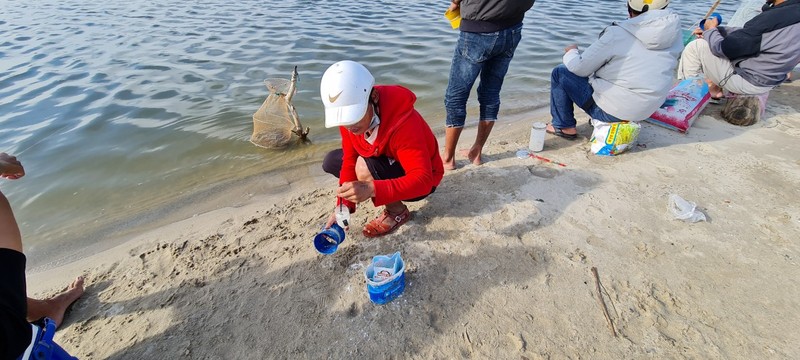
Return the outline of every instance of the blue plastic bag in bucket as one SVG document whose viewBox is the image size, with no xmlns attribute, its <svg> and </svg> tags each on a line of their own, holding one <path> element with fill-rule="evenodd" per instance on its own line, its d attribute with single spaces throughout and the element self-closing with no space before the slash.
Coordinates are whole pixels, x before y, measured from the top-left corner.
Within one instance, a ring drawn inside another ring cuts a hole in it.
<svg viewBox="0 0 800 360">
<path fill-rule="evenodd" d="M 381 305 L 391 301 L 403 293 L 405 286 L 405 275 L 404 277 L 405 265 L 401 257 L 400 252 L 397 252 L 389 256 L 387 255 L 380 255 L 373 257 L 372 263 L 366 268 L 365 273 L 367 284 L 367 290 L 371 301 L 376 304 Z"/>
</svg>

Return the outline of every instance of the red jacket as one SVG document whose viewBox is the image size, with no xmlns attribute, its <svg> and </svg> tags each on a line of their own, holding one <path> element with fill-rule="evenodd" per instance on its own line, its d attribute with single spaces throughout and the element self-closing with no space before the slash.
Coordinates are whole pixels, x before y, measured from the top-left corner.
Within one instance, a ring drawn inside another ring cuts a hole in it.
<svg viewBox="0 0 800 360">
<path fill-rule="evenodd" d="M 405 172 L 404 176 L 393 179 L 374 181 L 375 195 L 372 199 L 375 206 L 422 196 L 429 194 L 432 188 L 439 185 L 444 173 L 443 164 L 439 153 L 438 142 L 429 126 L 422 117 L 414 108 L 416 97 L 413 92 L 399 85 L 379 85 L 374 87 L 379 95 L 378 105 L 379 109 L 380 125 L 374 144 L 368 143 L 363 135 L 354 135 L 344 127 L 339 127 L 342 139 L 343 159 L 339 184 L 357 180 L 355 169 L 356 161 L 359 156 L 364 158 L 384 155 L 399 162 Z M 352 204 L 345 201 L 349 207 L 353 208 Z"/>
</svg>

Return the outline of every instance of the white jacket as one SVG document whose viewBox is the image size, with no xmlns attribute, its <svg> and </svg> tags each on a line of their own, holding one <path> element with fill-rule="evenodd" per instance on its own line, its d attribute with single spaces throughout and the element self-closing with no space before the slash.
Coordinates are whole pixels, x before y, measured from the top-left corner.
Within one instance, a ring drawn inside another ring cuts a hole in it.
<svg viewBox="0 0 800 360">
<path fill-rule="evenodd" d="M 598 106 L 607 113 L 623 120 L 638 121 L 646 119 L 663 104 L 672 85 L 678 57 L 682 50 L 682 32 L 678 15 L 669 10 L 650 10 L 636 17 L 608 26 L 600 35 L 599 39 L 583 52 L 571 50 L 564 54 L 563 63 L 573 73 L 579 76 L 588 77 L 594 91 L 593 98 Z"/>
</svg>

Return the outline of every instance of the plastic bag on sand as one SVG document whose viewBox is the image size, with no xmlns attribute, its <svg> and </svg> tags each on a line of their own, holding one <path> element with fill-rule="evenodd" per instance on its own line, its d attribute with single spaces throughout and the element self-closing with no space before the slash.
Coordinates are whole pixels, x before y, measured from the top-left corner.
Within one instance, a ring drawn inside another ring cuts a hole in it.
<svg viewBox="0 0 800 360">
<path fill-rule="evenodd" d="M 672 193 L 669 198 L 669 209 L 676 219 L 679 219 L 684 221 L 693 223 L 701 221 L 706 221 L 705 215 L 700 211 L 696 209 L 696 204 L 692 202 L 687 201 L 678 195 Z"/>
<path fill-rule="evenodd" d="M 615 156 L 629 149 L 634 146 L 638 137 L 641 127 L 639 123 L 625 121 L 621 122 L 609 123 L 603 122 L 593 118 L 591 121 L 594 128 L 590 141 L 592 153 L 599 155 L 610 156 Z"/>
</svg>

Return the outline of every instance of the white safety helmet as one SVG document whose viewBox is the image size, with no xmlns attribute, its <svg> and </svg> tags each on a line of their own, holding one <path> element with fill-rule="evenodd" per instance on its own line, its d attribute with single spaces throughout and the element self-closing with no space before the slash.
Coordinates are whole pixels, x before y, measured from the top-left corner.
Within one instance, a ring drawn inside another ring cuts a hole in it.
<svg viewBox="0 0 800 360">
<path fill-rule="evenodd" d="M 645 12 L 649 10 L 662 9 L 666 8 L 669 4 L 669 0 L 628 0 L 628 6 L 632 9 L 638 12 Z"/>
<path fill-rule="evenodd" d="M 323 74 L 320 86 L 321 97 L 325 108 L 325 127 L 348 126 L 356 123 L 363 118 L 369 103 L 369 98 L 374 82 L 374 78 L 364 66 L 354 61 L 346 60 L 332 64 Z"/>
</svg>

